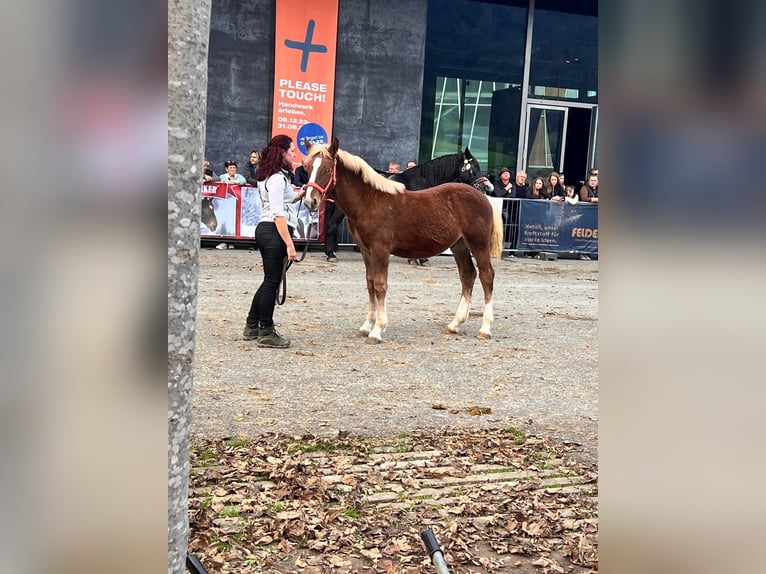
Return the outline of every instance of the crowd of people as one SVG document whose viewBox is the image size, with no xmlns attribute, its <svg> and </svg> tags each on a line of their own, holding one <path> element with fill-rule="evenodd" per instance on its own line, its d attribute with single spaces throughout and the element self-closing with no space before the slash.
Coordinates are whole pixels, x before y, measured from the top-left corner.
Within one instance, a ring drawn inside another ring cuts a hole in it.
<svg viewBox="0 0 766 574">
<path fill-rule="evenodd" d="M 514 177 L 509 168 L 503 166 L 499 172 L 497 180 L 493 182 L 494 188 L 488 194 L 495 197 L 506 198 L 550 200 L 575 204 L 580 202 L 593 203 L 598 203 L 598 168 L 590 169 L 586 180 L 580 182 L 579 191 L 574 186 L 565 184 L 565 174 L 554 171 L 550 172 L 546 178 L 538 175 L 533 178 L 531 185 L 527 181 L 527 173 L 523 170 L 518 170 Z M 518 207 L 515 202 L 508 202 L 502 214 L 505 227 L 505 242 L 511 242 L 512 226 L 508 223 L 518 221 Z M 583 253 L 578 257 L 583 260 L 591 260 L 588 254 Z M 509 255 L 508 259 L 514 258 L 513 254 Z"/>
<path fill-rule="evenodd" d="M 574 203 L 580 201 L 592 203 L 598 203 L 598 169 L 594 168 L 589 171 L 587 179 L 581 182 L 578 191 L 574 186 L 565 184 L 565 174 L 554 171 L 550 172 L 546 179 L 541 176 L 534 177 L 531 186 L 527 181 L 527 173 L 523 170 L 518 170 L 514 176 L 508 167 L 502 167 L 499 172 L 497 180 L 493 182 L 494 188 L 489 194 L 496 197 L 526 199 L 540 199 Z"/>
</svg>

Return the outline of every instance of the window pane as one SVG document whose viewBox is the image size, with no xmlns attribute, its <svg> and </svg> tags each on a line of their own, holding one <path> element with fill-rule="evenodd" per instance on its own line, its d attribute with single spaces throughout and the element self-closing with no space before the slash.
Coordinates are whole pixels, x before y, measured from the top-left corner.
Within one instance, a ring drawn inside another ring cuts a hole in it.
<svg viewBox="0 0 766 574">
<path fill-rule="evenodd" d="M 597 16 L 537 9 L 534 13 L 534 28 L 532 42 L 532 55 L 530 69 L 530 93 L 533 97 L 561 100 L 571 100 L 597 104 L 598 75 L 598 23 Z"/>
</svg>

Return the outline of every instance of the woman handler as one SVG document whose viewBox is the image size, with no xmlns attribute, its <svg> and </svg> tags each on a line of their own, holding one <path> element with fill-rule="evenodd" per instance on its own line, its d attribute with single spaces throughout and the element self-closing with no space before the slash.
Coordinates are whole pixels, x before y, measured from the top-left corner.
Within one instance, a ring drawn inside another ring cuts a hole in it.
<svg viewBox="0 0 766 574">
<path fill-rule="evenodd" d="M 263 261 L 264 278 L 253 298 L 243 334 L 246 340 L 257 339 L 257 347 L 288 348 L 291 342 L 276 331 L 273 316 L 285 258 L 293 261 L 297 258 L 295 246 L 292 239 L 293 231 L 297 226 L 297 218 L 290 205 L 303 197 L 305 190 L 296 191 L 292 184 L 291 166 L 295 158 L 296 148 L 292 139 L 286 135 L 276 135 L 261 152 L 261 161 L 255 174 L 262 206 L 260 219 L 255 231 L 256 242 Z"/>
</svg>

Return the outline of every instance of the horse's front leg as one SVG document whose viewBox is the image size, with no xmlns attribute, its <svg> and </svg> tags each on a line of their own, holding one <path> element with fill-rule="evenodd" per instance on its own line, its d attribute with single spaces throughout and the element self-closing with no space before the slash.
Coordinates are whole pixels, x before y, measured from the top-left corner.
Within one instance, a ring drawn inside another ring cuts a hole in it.
<svg viewBox="0 0 766 574">
<path fill-rule="evenodd" d="M 368 299 L 368 303 L 366 317 L 364 322 L 359 329 L 361 335 L 366 336 L 370 335 L 371 331 L 373 330 L 373 326 L 375 322 L 375 295 L 374 282 L 368 278 L 367 281 Z"/>
<path fill-rule="evenodd" d="M 387 251 L 380 256 L 371 258 L 372 279 L 376 306 L 375 324 L 368 336 L 368 342 L 373 343 L 380 343 L 382 339 L 382 333 L 386 330 L 388 323 L 386 308 L 387 278 L 389 259 Z"/>
<path fill-rule="evenodd" d="M 365 320 L 358 330 L 361 336 L 368 336 L 372 330 L 375 320 L 375 293 L 373 276 L 369 252 L 365 249 L 362 249 L 362 254 L 365 265 L 366 275 L 366 282 L 368 294 L 368 303 L 366 316 Z"/>
</svg>

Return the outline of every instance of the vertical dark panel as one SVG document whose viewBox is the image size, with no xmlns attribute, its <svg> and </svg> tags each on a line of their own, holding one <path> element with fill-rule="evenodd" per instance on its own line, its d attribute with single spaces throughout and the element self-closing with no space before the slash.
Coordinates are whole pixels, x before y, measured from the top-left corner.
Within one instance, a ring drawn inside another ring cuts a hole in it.
<svg viewBox="0 0 766 574">
<path fill-rule="evenodd" d="M 592 113 L 591 109 L 575 108 L 570 108 L 567 130 L 567 139 L 564 160 L 564 171 L 567 183 L 577 186 L 578 182 L 585 179 L 588 171 L 588 146 Z"/>
<path fill-rule="evenodd" d="M 386 2 L 341 0 L 340 4 L 338 57 L 336 77 L 335 132 L 341 142 L 341 147 L 364 158 L 375 168 L 387 168 L 389 160 L 403 162 L 417 157 L 419 141 L 422 94 L 423 65 L 425 50 L 425 24 L 427 0 L 390 0 Z"/>
<path fill-rule="evenodd" d="M 217 174 L 223 172 L 222 162 L 228 159 L 235 159 L 242 165 L 246 160 L 251 149 L 263 147 L 270 135 L 271 95 L 273 79 L 273 53 L 275 5 L 273 0 L 213 0 L 212 5 L 210 43 L 206 152 Z"/>
</svg>

